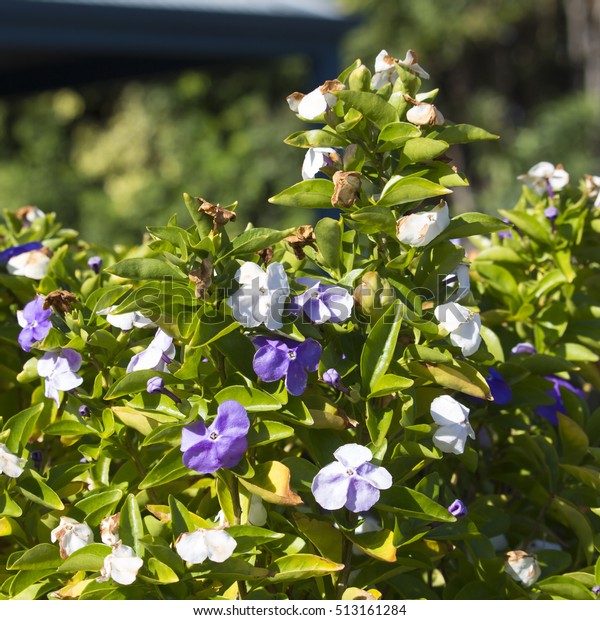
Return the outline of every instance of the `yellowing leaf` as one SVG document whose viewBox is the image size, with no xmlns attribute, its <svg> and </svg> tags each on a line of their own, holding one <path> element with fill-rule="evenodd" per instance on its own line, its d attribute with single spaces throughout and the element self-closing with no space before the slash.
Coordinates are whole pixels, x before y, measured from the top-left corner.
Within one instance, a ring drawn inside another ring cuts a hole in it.
<svg viewBox="0 0 600 620">
<path fill-rule="evenodd" d="M 380 530 L 382 531 L 368 532 L 361 534 L 354 534 L 346 533 L 346 536 L 366 554 L 376 559 L 388 562 L 396 562 L 396 549 L 393 543 L 393 532 L 388 530 Z"/>
<path fill-rule="evenodd" d="M 243 486 L 256 495 L 268 502 L 280 505 L 294 506 L 303 503 L 300 497 L 291 490 L 289 485 L 290 481 L 290 470 L 284 465 L 277 461 L 270 461 L 259 465 L 255 467 L 255 475 L 250 479 L 238 478 Z"/>
</svg>

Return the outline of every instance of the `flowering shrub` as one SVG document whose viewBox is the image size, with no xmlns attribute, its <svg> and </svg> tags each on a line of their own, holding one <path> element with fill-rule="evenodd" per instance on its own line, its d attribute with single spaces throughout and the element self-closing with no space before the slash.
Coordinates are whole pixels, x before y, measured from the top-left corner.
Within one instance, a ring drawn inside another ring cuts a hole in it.
<svg viewBox="0 0 600 620">
<path fill-rule="evenodd" d="M 235 217 L 235 204 L 227 208 L 183 195 L 193 224 L 183 228 L 173 216 L 165 226 L 149 226 L 150 243 L 116 253 L 94 249 L 41 213 L 22 221 L 7 212 L 0 261 L 8 271 L 1 274 L 3 426 L 0 435 L 0 598 L 152 599 L 451 598 L 595 598 L 600 578 L 599 469 L 600 413 L 597 403 L 600 320 L 600 274 L 596 240 L 600 229 L 595 176 L 577 190 L 561 167 L 543 162 L 525 174 L 523 199 L 500 219 L 473 212 L 452 216 L 443 197 L 468 182 L 450 163 L 451 145 L 496 137 L 471 125 L 450 123 L 434 105 L 437 89 L 421 93 L 421 80 L 429 78 L 412 51 L 401 61 L 380 53 L 374 75 L 359 61 L 309 95 L 291 94 L 289 107 L 317 127 L 294 133 L 285 142 L 308 151 L 300 182 L 270 199 L 276 206 L 339 210 L 297 229 L 251 228 L 230 239 L 226 224 Z"/>
</svg>

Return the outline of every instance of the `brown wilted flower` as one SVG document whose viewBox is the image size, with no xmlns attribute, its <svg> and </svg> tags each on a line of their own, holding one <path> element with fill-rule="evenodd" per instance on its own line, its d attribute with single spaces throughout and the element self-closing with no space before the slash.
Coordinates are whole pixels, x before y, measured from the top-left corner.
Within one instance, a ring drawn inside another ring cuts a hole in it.
<svg viewBox="0 0 600 620">
<path fill-rule="evenodd" d="M 235 221 L 237 217 L 236 212 L 220 207 L 218 204 L 214 205 L 200 197 L 196 199 L 201 203 L 197 210 L 204 213 L 213 219 L 213 233 L 217 233 L 217 227 L 226 225 L 230 221 Z"/>
<path fill-rule="evenodd" d="M 360 172 L 348 172 L 336 171 L 333 176 L 333 181 L 335 185 L 333 195 L 331 199 L 332 206 L 342 208 L 348 208 L 354 205 L 358 197 L 361 185 Z"/>
<path fill-rule="evenodd" d="M 198 300 L 200 298 L 205 299 L 205 295 L 206 291 L 210 286 L 212 282 L 212 272 L 213 268 L 212 263 L 208 257 L 202 260 L 201 265 L 196 269 L 190 272 L 188 278 L 195 283 L 195 295 Z"/>
<path fill-rule="evenodd" d="M 43 308 L 47 309 L 52 307 L 62 314 L 70 313 L 72 310 L 72 306 L 78 302 L 76 296 L 68 291 L 59 289 L 52 292 L 47 295 L 44 300 Z"/>
<path fill-rule="evenodd" d="M 113 515 L 108 516 L 101 521 L 99 528 L 102 542 L 107 545 L 112 546 L 116 545 L 120 540 L 119 532 L 120 512 Z"/>
<path fill-rule="evenodd" d="M 273 249 L 270 247 L 268 247 L 258 251 L 257 252 L 261 260 L 263 265 L 266 266 L 272 261 L 274 253 L 273 254 Z"/>
<path fill-rule="evenodd" d="M 18 208 L 15 213 L 15 217 L 20 220 L 25 228 L 29 228 L 32 222 L 37 219 L 45 216 L 44 212 L 35 206 L 29 205 Z"/>
<path fill-rule="evenodd" d="M 283 239 L 285 242 L 289 243 L 297 258 L 301 260 L 305 257 L 305 254 L 303 248 L 309 245 L 313 248 L 316 241 L 313 228 L 311 225 L 304 225 L 297 228 L 295 232 Z"/>
</svg>

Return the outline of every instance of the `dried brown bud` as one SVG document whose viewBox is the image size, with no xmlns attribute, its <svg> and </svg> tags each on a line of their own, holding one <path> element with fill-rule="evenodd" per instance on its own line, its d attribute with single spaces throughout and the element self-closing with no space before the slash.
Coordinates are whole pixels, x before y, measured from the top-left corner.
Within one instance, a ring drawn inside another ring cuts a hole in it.
<svg viewBox="0 0 600 620">
<path fill-rule="evenodd" d="M 336 79 L 330 80 L 325 81 L 323 85 L 319 87 L 319 89 L 323 95 L 341 90 L 343 90 L 345 87 L 343 83 Z"/>
<path fill-rule="evenodd" d="M 218 226 L 223 226 L 230 221 L 234 221 L 237 217 L 236 212 L 220 207 L 218 204 L 214 205 L 202 198 L 196 198 L 201 203 L 197 210 L 204 213 L 213 219 L 213 233 L 216 233 Z"/>
<path fill-rule="evenodd" d="M 78 302 L 76 296 L 69 292 L 64 290 L 57 290 L 50 293 L 45 297 L 43 307 L 45 309 L 52 307 L 62 314 L 70 313 L 72 310 L 72 306 Z"/>
<path fill-rule="evenodd" d="M 332 206 L 342 208 L 348 208 L 354 205 L 358 197 L 361 185 L 360 172 L 347 172 L 337 171 L 333 176 L 333 181 L 335 185 L 334 192 L 331 201 Z"/>
<path fill-rule="evenodd" d="M 272 261 L 273 257 L 273 249 L 269 247 L 266 248 L 258 251 L 257 253 L 259 256 L 261 260 L 263 265 L 266 266 Z"/>
<path fill-rule="evenodd" d="M 191 281 L 195 283 L 195 295 L 198 300 L 200 298 L 204 300 L 206 291 L 210 286 L 212 282 L 212 271 L 213 269 L 211 259 L 205 258 L 197 269 L 191 271 L 188 277 Z"/>
<path fill-rule="evenodd" d="M 302 260 L 305 256 L 303 248 L 309 245 L 313 248 L 316 241 L 314 233 L 313 227 L 309 225 L 305 225 L 297 228 L 295 232 L 283 239 L 288 243 L 289 243 L 297 258 Z"/>
<path fill-rule="evenodd" d="M 120 541 L 119 531 L 120 513 L 115 514 L 105 518 L 101 522 L 99 528 L 102 542 L 107 545 L 113 546 Z"/>
<path fill-rule="evenodd" d="M 15 213 L 15 217 L 20 220 L 25 228 L 29 228 L 32 222 L 36 219 L 43 217 L 45 215 L 38 207 L 29 205 L 18 208 Z"/>
</svg>

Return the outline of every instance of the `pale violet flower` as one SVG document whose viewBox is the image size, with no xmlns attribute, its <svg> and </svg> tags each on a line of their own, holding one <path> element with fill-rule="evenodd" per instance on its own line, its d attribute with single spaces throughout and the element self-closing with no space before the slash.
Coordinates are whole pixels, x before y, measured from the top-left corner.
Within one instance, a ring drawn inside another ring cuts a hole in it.
<svg viewBox="0 0 600 620">
<path fill-rule="evenodd" d="M 543 161 L 534 165 L 526 174 L 520 175 L 516 177 L 540 195 L 547 193 L 552 196 L 554 192 L 562 190 L 569 182 L 569 174 L 563 169 L 561 165 L 555 166 L 549 162 Z"/>
<path fill-rule="evenodd" d="M 8 261 L 6 266 L 9 274 L 19 276 L 24 276 L 31 279 L 40 280 L 45 277 L 51 259 L 45 251 L 41 250 L 30 250 L 32 251 L 22 253 L 12 257 Z"/>
<path fill-rule="evenodd" d="M 397 64 L 402 66 L 418 76 L 425 79 L 429 79 L 429 75 L 418 63 L 417 55 L 414 51 L 409 49 L 406 54 L 405 58 L 401 60 L 391 57 L 386 50 L 381 50 L 375 60 L 375 72 L 372 77 L 371 85 L 373 89 L 378 90 L 387 84 L 394 84 L 398 77 L 398 73 L 396 69 Z"/>
<path fill-rule="evenodd" d="M 29 352 L 34 344 L 43 340 L 48 334 L 52 326 L 50 319 L 52 312 L 50 308 L 44 309 L 44 298 L 37 294 L 33 301 L 26 304 L 23 310 L 17 311 L 17 320 L 22 329 L 18 337 L 18 341 L 21 347 L 24 351 Z"/>
<path fill-rule="evenodd" d="M 15 455 L 8 450 L 4 444 L 0 443 L 0 473 L 12 478 L 17 478 L 23 473 L 26 460 Z"/>
<path fill-rule="evenodd" d="M 435 307 L 434 314 L 441 326 L 449 333 L 451 343 L 455 346 L 459 347 L 464 356 L 469 356 L 475 353 L 479 348 L 481 341 L 481 320 L 479 314 L 471 311 L 459 304 L 454 302 L 450 302 Z"/>
<path fill-rule="evenodd" d="M 119 328 L 123 331 L 129 331 L 135 327 L 139 328 L 156 327 L 156 325 L 148 318 L 136 311 L 122 314 L 112 314 L 111 311 L 117 306 L 110 306 L 110 307 L 100 311 L 97 314 L 105 316 L 107 321 L 112 325 Z"/>
<path fill-rule="evenodd" d="M 393 482 L 390 474 L 385 468 L 376 466 L 369 462 L 373 457 L 372 453 L 367 447 L 357 444 L 346 444 L 337 449 L 334 453 L 335 461 L 322 468 L 313 479 L 312 490 L 315 499 L 320 506 L 327 510 L 335 510 L 344 507 L 353 512 L 362 512 L 367 511 L 379 500 L 380 490 L 390 488 Z"/>
<path fill-rule="evenodd" d="M 159 328 L 151 342 L 145 350 L 133 356 L 128 365 L 126 371 L 128 373 L 141 370 L 156 370 L 160 372 L 169 372 L 168 366 L 173 360 L 175 356 L 176 350 L 173 342 L 173 338 L 169 336 Z"/>
<path fill-rule="evenodd" d="M 240 284 L 240 289 L 225 301 L 231 308 L 235 319 L 245 327 L 256 327 L 264 323 L 268 329 L 273 330 L 281 328 L 283 324 L 282 315 L 285 301 L 290 292 L 287 276 L 281 263 L 275 262 L 269 264 L 265 273 L 255 262 L 244 262 L 236 272 L 235 278 Z"/>
<path fill-rule="evenodd" d="M 341 323 L 350 317 L 354 303 L 353 297 L 342 287 L 322 283 L 318 280 L 308 277 L 299 277 L 296 281 L 301 284 L 308 287 L 306 291 L 293 298 L 291 305 L 291 310 L 298 313 L 302 311 L 314 324 L 321 324 L 326 322 Z"/>
<path fill-rule="evenodd" d="M 430 413 L 435 423 L 439 425 L 433 436 L 433 444 L 444 453 L 462 454 L 465 448 L 467 437 L 474 439 L 475 434 L 469 422 L 469 409 L 448 395 L 442 395 L 434 399 L 431 404 Z"/>
<path fill-rule="evenodd" d="M 449 293 L 446 301 L 449 302 L 451 301 L 456 302 L 468 295 L 470 292 L 470 276 L 469 272 L 470 268 L 469 264 L 465 263 L 460 263 L 452 272 L 443 279 Z"/>
<path fill-rule="evenodd" d="M 516 550 L 514 551 L 508 551 L 505 556 L 505 572 L 516 581 L 521 583 L 526 587 L 530 587 L 535 583 L 541 574 L 541 570 L 539 565 L 535 556 L 528 553 L 522 550 Z"/>
<path fill-rule="evenodd" d="M 71 518 L 62 516 L 60 519 L 59 525 L 51 531 L 51 542 L 59 542 L 60 558 L 65 559 L 76 551 L 94 542 L 93 532 L 89 526 L 85 523 L 80 523 Z"/>
<path fill-rule="evenodd" d="M 324 84 L 305 95 L 297 92 L 293 93 L 287 97 L 288 104 L 291 110 L 307 120 L 314 120 L 321 116 L 326 112 L 328 108 L 333 107 L 337 102 L 337 98 L 333 93 L 346 87 L 337 80 L 328 80 Z"/>
<path fill-rule="evenodd" d="M 432 241 L 449 226 L 450 222 L 448 207 L 446 201 L 442 201 L 430 211 L 424 211 L 411 214 L 400 218 L 397 222 L 397 237 L 400 242 L 415 247 L 424 247 Z"/>
<path fill-rule="evenodd" d="M 58 406 L 60 402 L 59 392 L 65 392 L 73 389 L 81 384 L 84 380 L 75 372 L 80 369 L 82 362 L 82 356 L 76 351 L 69 348 L 64 348 L 59 352 L 46 352 L 38 361 L 37 369 L 39 376 L 45 378 L 44 393 L 46 397 L 54 400 Z"/>
<path fill-rule="evenodd" d="M 226 561 L 233 553 L 238 544 L 232 536 L 223 530 L 219 529 L 206 529 L 200 528 L 195 531 L 181 534 L 175 544 L 176 553 L 185 561 L 194 564 L 198 564 L 204 562 L 207 558 L 214 562 L 220 563 Z"/>
<path fill-rule="evenodd" d="M 338 156 L 335 149 L 327 147 L 311 147 L 306 152 L 302 167 L 302 176 L 303 180 L 314 179 L 320 172 L 322 167 L 334 165 L 332 157 Z"/>
<path fill-rule="evenodd" d="M 111 578 L 117 583 L 123 585 L 130 585 L 135 581 L 138 572 L 143 564 L 143 560 L 136 556 L 135 552 L 131 547 L 124 545 L 119 540 L 113 548 L 113 552 L 104 558 L 104 565 L 101 571 L 101 577 L 97 578 L 96 582 L 104 582 Z"/>
</svg>

